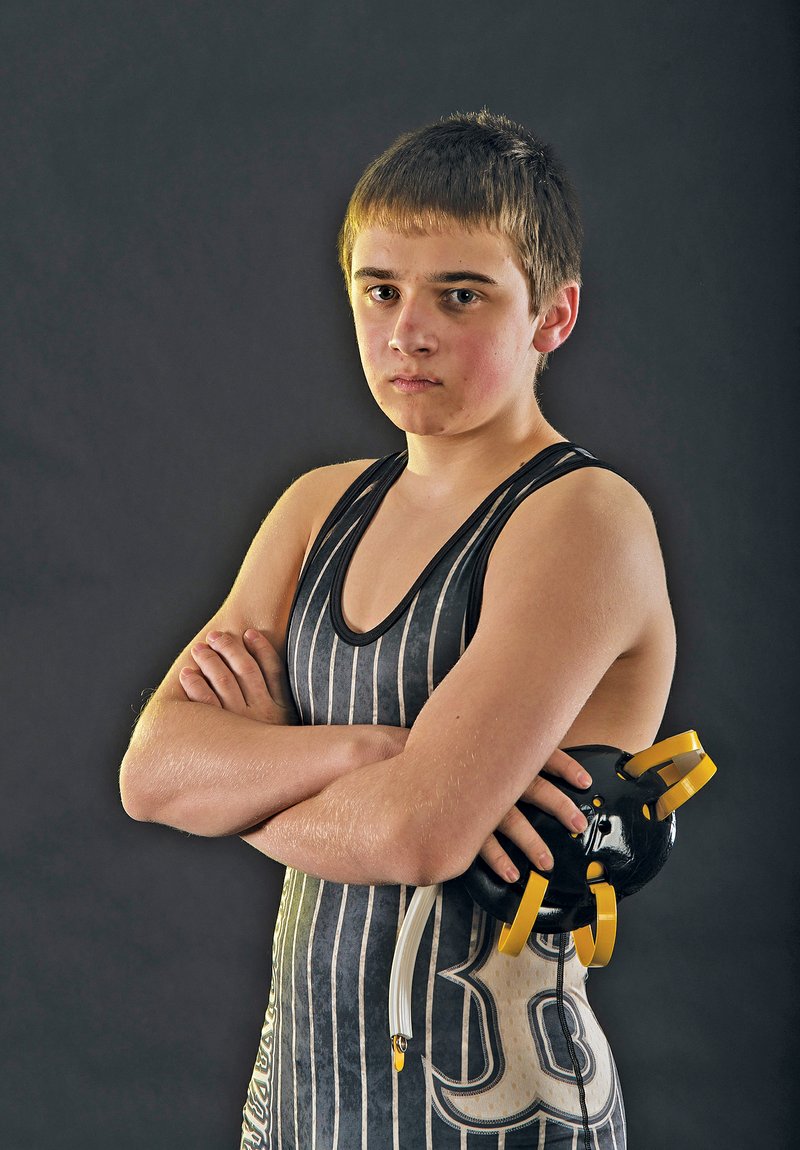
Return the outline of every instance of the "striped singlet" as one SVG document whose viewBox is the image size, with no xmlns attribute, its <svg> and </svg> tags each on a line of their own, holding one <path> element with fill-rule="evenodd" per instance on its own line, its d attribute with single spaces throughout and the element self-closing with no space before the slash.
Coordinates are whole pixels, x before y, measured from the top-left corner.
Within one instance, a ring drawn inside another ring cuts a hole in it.
<svg viewBox="0 0 800 1150">
<path fill-rule="evenodd" d="M 585 974 L 569 935 L 532 934 L 519 957 L 502 956 L 497 947 L 501 923 L 475 905 L 456 879 L 441 886 L 418 952 L 412 993 L 413 1033 L 401 1073 L 394 1071 L 388 1032 L 388 987 L 395 943 L 413 886 L 344 884 L 314 878 L 290 866 L 286 871 L 273 940 L 272 982 L 259 1050 L 244 1109 L 241 1150 L 516 1150 L 522 1148 L 625 1150 L 624 1112 L 613 1055 L 585 996 Z M 381 501 L 407 464 L 406 449 L 375 461 L 349 486 L 320 529 L 300 575 L 287 627 L 287 671 L 301 723 L 412 725 L 427 698 L 466 649 L 477 624 L 486 565 L 493 542 L 519 502 L 555 478 L 582 466 L 609 467 L 577 445 L 563 442 L 545 448 L 496 487 L 430 561 L 401 602 L 382 623 L 365 633 L 352 632 L 342 616 L 341 595 L 349 560 Z"/>
</svg>

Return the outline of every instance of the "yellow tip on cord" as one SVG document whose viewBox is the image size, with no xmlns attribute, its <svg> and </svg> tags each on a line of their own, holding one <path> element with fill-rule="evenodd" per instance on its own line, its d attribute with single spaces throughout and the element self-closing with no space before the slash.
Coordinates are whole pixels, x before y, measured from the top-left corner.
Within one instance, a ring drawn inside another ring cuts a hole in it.
<svg viewBox="0 0 800 1150">
<path fill-rule="evenodd" d="M 397 1072 L 403 1071 L 404 1066 L 404 1054 L 407 1043 L 405 1038 L 399 1034 L 392 1037 L 392 1045 L 394 1060 L 394 1067 Z"/>
</svg>

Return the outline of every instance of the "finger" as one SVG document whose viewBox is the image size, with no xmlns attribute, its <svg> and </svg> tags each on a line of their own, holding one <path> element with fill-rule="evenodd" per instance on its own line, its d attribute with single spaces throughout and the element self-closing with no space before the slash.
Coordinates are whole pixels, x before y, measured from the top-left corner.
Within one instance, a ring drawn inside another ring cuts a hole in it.
<svg viewBox="0 0 800 1150">
<path fill-rule="evenodd" d="M 230 632 L 210 631 L 206 637 L 208 644 L 224 663 L 234 677 L 238 691 L 247 707 L 257 707 L 264 702 L 268 689 L 261 670 L 253 656 L 247 651 L 241 638 Z"/>
<path fill-rule="evenodd" d="M 553 865 L 553 857 L 547 845 L 542 838 L 522 812 L 515 806 L 507 814 L 497 828 L 520 848 L 539 870 L 550 870 Z"/>
<path fill-rule="evenodd" d="M 196 668 L 186 667 L 180 670 L 179 679 L 184 692 L 189 700 L 214 706 L 221 707 L 219 699 L 201 673 Z"/>
<path fill-rule="evenodd" d="M 520 878 L 519 872 L 508 854 L 502 847 L 495 835 L 491 834 L 487 839 L 479 853 L 485 861 L 500 877 L 509 882 L 513 882 Z"/>
<path fill-rule="evenodd" d="M 204 677 L 214 691 L 224 708 L 242 715 L 247 710 L 244 698 L 236 677 L 226 662 L 207 644 L 199 643 L 191 648 L 191 653 Z"/>
<path fill-rule="evenodd" d="M 543 777 L 537 776 L 522 795 L 521 799 L 534 805 L 557 819 L 569 830 L 581 833 L 586 830 L 588 823 L 584 815 L 566 793 Z"/>
<path fill-rule="evenodd" d="M 243 638 L 259 667 L 267 686 L 270 695 L 276 704 L 284 708 L 294 710 L 294 705 L 283 660 L 271 642 L 263 632 L 252 627 L 244 632 Z"/>
<path fill-rule="evenodd" d="M 580 763 L 560 748 L 556 748 L 545 764 L 543 769 L 579 788 L 585 788 L 591 785 L 592 779 Z"/>
</svg>

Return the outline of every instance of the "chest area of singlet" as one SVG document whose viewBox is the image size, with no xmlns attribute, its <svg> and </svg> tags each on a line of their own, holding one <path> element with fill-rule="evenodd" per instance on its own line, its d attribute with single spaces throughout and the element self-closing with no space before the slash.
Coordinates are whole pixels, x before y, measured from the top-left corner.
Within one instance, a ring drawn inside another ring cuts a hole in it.
<svg viewBox="0 0 800 1150">
<path fill-rule="evenodd" d="M 404 465 L 403 452 L 378 461 L 361 487 L 345 496 L 321 530 L 306 560 L 290 615 L 287 642 L 287 671 L 297 710 L 303 724 L 382 724 L 410 727 L 427 699 L 463 654 L 477 622 L 487 557 L 500 529 L 520 501 L 575 462 L 576 448 L 561 444 L 545 458 L 533 460 L 493 491 L 444 541 L 412 582 L 413 561 L 404 548 L 421 557 L 443 532 L 443 521 L 418 527 L 395 515 L 375 522 L 375 516 Z M 390 602 L 396 588 L 398 601 L 379 623 L 366 632 L 353 631 L 343 611 L 344 590 L 350 564 L 358 549 L 355 586 L 365 592 L 360 601 L 380 606 Z M 376 585 L 370 593 L 369 579 Z"/>
<path fill-rule="evenodd" d="M 347 549 L 361 525 L 359 517 L 348 514 L 308 568 L 290 620 L 287 653 L 289 677 L 299 715 L 304 723 L 374 723 L 410 727 L 423 704 L 465 650 L 467 609 L 475 564 L 477 536 L 453 540 L 443 553 L 414 578 L 412 557 L 402 555 L 402 539 L 388 540 L 376 550 L 368 547 L 358 555 L 356 603 L 387 608 L 379 622 L 367 632 L 352 632 L 343 608 L 344 590 L 350 555 Z M 414 550 L 424 564 L 422 542 Z"/>
<path fill-rule="evenodd" d="M 347 626 L 361 633 L 375 631 L 403 599 L 432 559 L 458 531 L 469 515 L 476 503 L 442 512 L 411 508 L 393 499 L 394 491 L 390 490 L 382 501 L 379 514 L 374 516 L 359 535 L 357 546 L 350 557 L 341 587 L 340 602 L 342 616 Z"/>
</svg>

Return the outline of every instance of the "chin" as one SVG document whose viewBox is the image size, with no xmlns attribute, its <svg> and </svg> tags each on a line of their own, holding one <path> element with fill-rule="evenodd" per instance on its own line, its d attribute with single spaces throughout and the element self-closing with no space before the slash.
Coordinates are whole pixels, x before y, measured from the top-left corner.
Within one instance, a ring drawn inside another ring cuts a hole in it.
<svg viewBox="0 0 800 1150">
<path fill-rule="evenodd" d="M 380 403 L 379 407 L 383 413 L 396 427 L 404 432 L 417 435 L 436 435 L 446 431 L 447 427 L 440 415 L 435 418 L 429 413 L 409 411 L 406 407 L 404 411 L 401 405 Z"/>
</svg>

